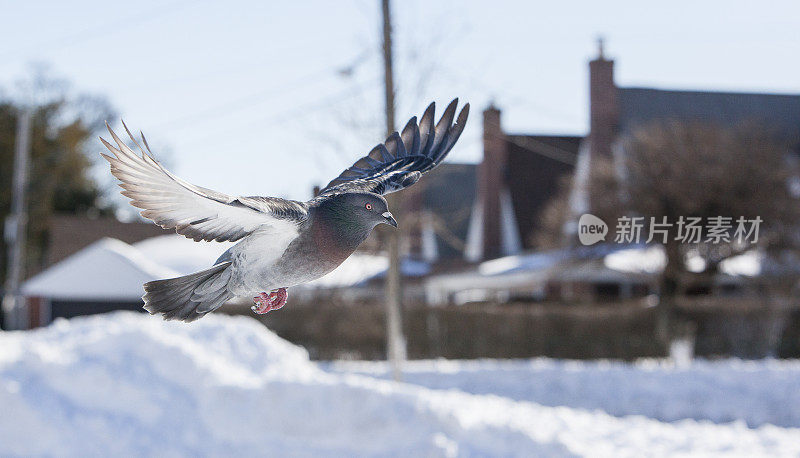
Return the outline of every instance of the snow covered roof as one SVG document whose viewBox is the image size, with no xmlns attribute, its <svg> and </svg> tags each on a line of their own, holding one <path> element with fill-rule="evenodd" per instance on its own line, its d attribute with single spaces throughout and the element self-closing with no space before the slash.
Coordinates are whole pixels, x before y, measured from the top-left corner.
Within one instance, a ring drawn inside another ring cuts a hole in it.
<svg viewBox="0 0 800 458">
<path fill-rule="evenodd" d="M 561 262 L 569 260 L 583 260 L 600 259 L 612 253 L 631 248 L 631 245 L 608 244 L 599 244 L 594 246 L 576 247 L 508 256 L 483 262 L 478 267 L 478 272 L 482 275 L 497 275 L 542 270 L 552 267 Z"/>
<path fill-rule="evenodd" d="M 610 254 L 603 259 L 606 267 L 623 272 L 652 274 L 661 272 L 666 263 L 665 253 L 661 245 L 643 247 L 641 246 L 622 250 Z M 720 263 L 720 271 L 725 274 L 735 276 L 755 276 L 761 273 L 764 255 L 756 250 L 751 250 L 729 258 Z M 694 272 L 699 272 L 705 269 L 705 261 L 697 255 L 690 255 L 686 261 L 688 270 Z"/>
<path fill-rule="evenodd" d="M 664 252 L 661 246 L 652 246 L 650 247 L 637 247 L 623 250 L 612 253 L 605 257 L 604 262 L 605 266 L 611 269 L 623 272 L 640 273 L 659 273 L 664 267 L 666 262 Z"/>
<path fill-rule="evenodd" d="M 57 263 L 26 281 L 22 286 L 22 293 L 27 296 L 37 296 L 58 299 L 87 300 L 110 300 L 133 301 L 139 300 L 143 294 L 142 284 L 155 279 L 172 277 L 180 275 L 175 270 L 160 265 L 150 260 L 138 250 L 118 239 L 104 238 L 73 255 Z"/>
<path fill-rule="evenodd" d="M 539 253 L 509 256 L 496 259 L 484 262 L 479 265 L 477 271 L 482 275 L 490 276 L 508 274 L 517 272 L 542 270 L 551 267 L 557 263 L 566 259 L 568 255 L 566 250 L 558 250 Z"/>
<path fill-rule="evenodd" d="M 388 267 L 388 260 L 385 256 L 360 253 L 355 253 L 343 262 L 338 268 L 324 276 L 316 280 L 309 282 L 302 286 L 308 288 L 326 288 L 348 286 L 352 286 L 366 281 L 385 271 Z"/>
<path fill-rule="evenodd" d="M 22 289 L 24 295 L 63 299 L 108 301 L 113 300 L 138 301 L 143 293 L 142 284 L 155 279 L 177 277 L 208 268 L 233 243 L 195 242 L 175 233 L 151 238 L 130 245 L 115 239 L 105 238 L 52 266 L 24 283 Z M 331 273 L 302 287 L 311 288 L 327 288 L 357 286 L 385 275 L 388 265 L 388 260 L 385 255 L 355 253 Z M 429 263 L 406 259 L 401 265 L 402 274 L 410 277 L 425 275 L 430 271 Z"/>
<path fill-rule="evenodd" d="M 230 242 L 196 242 L 178 234 L 167 234 L 146 239 L 132 245 L 147 258 L 158 264 L 169 268 L 177 272 L 181 275 L 185 275 L 206 269 L 213 265 L 217 258 L 235 243 Z"/>
<path fill-rule="evenodd" d="M 508 256 L 483 262 L 473 271 L 451 274 L 445 274 L 438 277 L 455 278 L 467 281 L 473 281 L 479 277 L 491 277 L 493 282 L 499 282 L 499 277 L 515 277 L 523 278 L 527 275 L 542 274 L 547 272 L 567 261 L 580 261 L 603 260 L 603 266 L 597 266 L 609 273 L 615 272 L 621 274 L 655 274 L 661 271 L 665 263 L 663 248 L 659 245 L 646 246 L 642 245 L 603 244 L 589 247 L 580 247 Z M 755 251 L 750 251 L 721 262 L 721 271 L 726 274 L 750 276 L 759 274 L 763 256 Z M 689 270 L 698 271 L 704 268 L 702 258 L 690 256 L 687 262 Z"/>
<path fill-rule="evenodd" d="M 471 290 L 489 290 L 498 291 L 540 287 L 551 278 L 566 281 L 607 281 L 622 282 L 636 280 L 645 280 L 661 272 L 666 262 L 662 246 L 604 244 L 599 245 L 509 256 L 481 263 L 475 269 L 464 272 L 438 275 L 426 279 L 426 294 L 431 298 L 443 298 L 449 293 Z M 764 256 L 753 250 L 721 262 L 720 269 L 722 273 L 733 276 L 752 276 L 760 274 Z M 698 256 L 690 257 L 687 262 L 688 270 L 699 271 L 704 268 L 704 261 Z"/>
<path fill-rule="evenodd" d="M 354 253 L 337 268 L 333 271 L 318 279 L 300 286 L 304 288 L 329 288 L 353 286 L 361 285 L 372 279 L 381 278 L 385 275 L 388 268 L 388 258 L 382 254 Z M 413 277 L 426 275 L 430 270 L 430 265 L 426 262 L 404 259 L 401 264 L 401 270 L 404 276 Z"/>
</svg>

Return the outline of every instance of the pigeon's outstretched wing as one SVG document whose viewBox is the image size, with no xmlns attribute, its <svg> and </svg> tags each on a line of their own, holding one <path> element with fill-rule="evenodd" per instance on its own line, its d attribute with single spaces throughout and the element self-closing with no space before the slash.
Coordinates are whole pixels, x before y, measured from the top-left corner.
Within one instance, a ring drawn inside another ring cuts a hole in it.
<svg viewBox="0 0 800 458">
<path fill-rule="evenodd" d="M 455 144 L 463 130 L 469 113 L 469 103 L 463 107 L 453 124 L 458 99 L 454 99 L 445 110 L 438 123 L 434 124 L 435 103 L 431 103 L 425 111 L 419 123 L 416 117 L 411 118 L 400 133 L 395 132 L 385 142 L 372 149 L 368 155 L 362 158 L 326 186 L 319 195 L 323 196 L 342 192 L 361 191 L 385 194 L 400 190 L 417 182 L 422 174 L 436 167 L 445 157 Z"/>
<path fill-rule="evenodd" d="M 142 153 L 137 154 L 121 140 L 111 128 L 107 125 L 110 134 L 117 146 L 112 145 L 104 139 L 100 139 L 113 156 L 100 153 L 111 165 L 111 173 L 121 181 L 122 194 L 130 198 L 133 205 L 144 210 L 140 214 L 166 229 L 176 228 L 176 232 L 196 241 L 236 241 L 260 228 L 268 228 L 278 231 L 297 231 L 297 227 L 307 219 L 307 207 L 305 203 L 270 197 L 234 197 L 187 183 L 163 168 L 153 157 L 143 135 L 142 140 L 147 151 L 143 149 L 125 126 L 127 134 Z"/>
</svg>

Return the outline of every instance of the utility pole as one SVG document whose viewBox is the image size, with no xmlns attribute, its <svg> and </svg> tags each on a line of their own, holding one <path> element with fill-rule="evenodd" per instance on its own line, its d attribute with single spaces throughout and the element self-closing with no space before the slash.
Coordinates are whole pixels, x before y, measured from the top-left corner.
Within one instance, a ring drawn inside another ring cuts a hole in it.
<svg viewBox="0 0 800 458">
<path fill-rule="evenodd" d="M 2 307 L 4 314 L 5 328 L 10 329 L 21 329 L 26 327 L 27 315 L 20 290 L 20 285 L 25 266 L 27 213 L 25 204 L 28 179 L 28 170 L 31 121 L 31 112 L 29 108 L 24 108 L 20 110 L 17 126 L 13 178 L 11 213 L 6 222 L 5 231 L 6 242 L 9 246 L 9 261 Z"/>
<path fill-rule="evenodd" d="M 401 381 L 401 363 L 405 356 L 405 341 L 403 337 L 401 316 L 402 296 L 399 244 L 399 229 L 387 231 L 385 241 L 389 259 L 389 264 L 385 282 L 385 304 L 386 326 L 387 356 L 390 363 L 394 380 Z M 390 0 L 382 0 L 383 34 L 383 48 L 385 84 L 386 131 L 388 138 L 395 130 L 394 110 L 395 112 L 394 97 L 392 43 L 391 38 L 392 33 L 390 4 Z M 395 192 L 387 199 L 392 209 L 399 210 L 401 205 L 399 198 Z"/>
</svg>

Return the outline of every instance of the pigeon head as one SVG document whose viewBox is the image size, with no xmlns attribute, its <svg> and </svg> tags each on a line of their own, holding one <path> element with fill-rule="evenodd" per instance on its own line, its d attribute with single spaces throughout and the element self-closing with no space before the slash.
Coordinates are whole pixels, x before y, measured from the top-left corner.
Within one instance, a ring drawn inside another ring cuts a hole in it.
<svg viewBox="0 0 800 458">
<path fill-rule="evenodd" d="M 380 195 L 367 192 L 356 191 L 339 193 L 315 199 L 309 209 L 311 222 L 308 232 L 315 243 L 322 251 L 326 259 L 337 259 L 341 263 L 368 237 L 375 227 L 381 224 L 387 224 L 397 227 L 397 223 L 389 211 L 386 200 Z"/>
<path fill-rule="evenodd" d="M 397 227 L 397 223 L 388 208 L 387 202 L 381 195 L 368 192 L 348 192 L 327 197 L 320 203 L 319 208 L 326 220 L 334 222 L 341 229 L 353 234 L 369 232 L 375 227 L 381 224 L 386 224 Z"/>
<path fill-rule="evenodd" d="M 345 214 L 349 214 L 356 221 L 367 226 L 371 229 L 380 224 L 387 224 L 397 228 L 397 223 L 388 208 L 388 204 L 384 197 L 373 193 L 364 192 L 362 193 L 349 193 L 343 194 L 341 199 L 338 203 Z"/>
</svg>

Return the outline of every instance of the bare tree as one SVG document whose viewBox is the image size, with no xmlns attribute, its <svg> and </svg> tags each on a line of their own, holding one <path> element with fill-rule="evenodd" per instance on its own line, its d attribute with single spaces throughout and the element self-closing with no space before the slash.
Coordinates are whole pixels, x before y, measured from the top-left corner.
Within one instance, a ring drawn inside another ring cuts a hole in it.
<svg viewBox="0 0 800 458">
<path fill-rule="evenodd" d="M 592 213 L 610 223 L 609 241 L 617 236 L 615 224 L 621 216 L 643 217 L 644 228 L 642 241 L 646 241 L 651 221 L 670 224 L 666 244 L 660 235 L 651 242 L 664 244 L 666 264 L 660 279 L 658 337 L 666 344 L 670 337 L 670 322 L 674 313 L 675 299 L 689 275 L 711 276 L 717 273 L 721 261 L 751 249 L 777 250 L 795 246 L 800 215 L 797 156 L 793 149 L 794 139 L 786 139 L 755 124 L 746 124 L 731 128 L 706 123 L 670 121 L 653 123 L 622 137 L 617 160 L 594 158 L 587 189 Z M 676 238 L 678 221 L 698 217 L 705 226 L 710 217 L 731 217 L 731 226 L 720 240 L 709 240 L 705 232 L 697 243 L 687 243 Z M 572 216 L 567 208 L 569 186 L 564 186 L 558 196 L 547 207 L 542 215 L 545 225 L 535 240 L 552 243 L 560 238 L 565 225 Z M 734 235 L 739 217 L 749 220 L 761 219 L 757 243 L 740 243 Z M 705 260 L 705 269 L 697 275 L 687 271 L 686 258 L 690 251 Z"/>
</svg>

